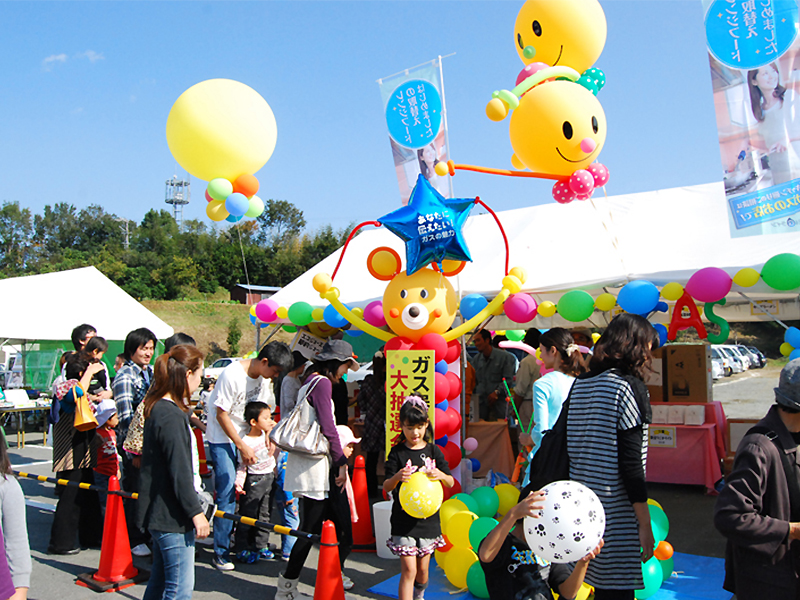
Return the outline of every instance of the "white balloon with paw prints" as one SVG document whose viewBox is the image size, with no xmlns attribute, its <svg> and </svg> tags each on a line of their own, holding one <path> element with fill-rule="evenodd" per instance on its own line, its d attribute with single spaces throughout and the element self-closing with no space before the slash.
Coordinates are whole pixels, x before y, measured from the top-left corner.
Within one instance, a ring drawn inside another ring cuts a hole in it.
<svg viewBox="0 0 800 600">
<path fill-rule="evenodd" d="M 554 563 L 567 563 L 581 559 L 596 547 L 603 535 L 605 527 L 605 515 L 602 504 L 596 494 L 583 484 L 572 481 L 556 481 L 546 486 L 541 490 L 545 493 L 544 506 L 537 518 L 528 516 L 524 520 L 524 531 L 526 540 L 531 550 L 540 557 Z"/>
</svg>

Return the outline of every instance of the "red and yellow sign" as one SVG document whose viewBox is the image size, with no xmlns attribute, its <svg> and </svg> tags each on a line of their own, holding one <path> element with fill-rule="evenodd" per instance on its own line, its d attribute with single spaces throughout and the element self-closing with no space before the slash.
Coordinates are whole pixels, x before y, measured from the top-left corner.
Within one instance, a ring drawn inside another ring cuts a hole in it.
<svg viewBox="0 0 800 600">
<path fill-rule="evenodd" d="M 417 395 L 427 402 L 430 426 L 433 427 L 435 402 L 434 389 L 434 374 L 435 370 L 434 355 L 433 350 L 399 350 L 387 352 L 386 405 L 386 456 L 396 443 L 402 431 L 399 419 L 400 408 L 405 398 L 411 395 Z"/>
</svg>

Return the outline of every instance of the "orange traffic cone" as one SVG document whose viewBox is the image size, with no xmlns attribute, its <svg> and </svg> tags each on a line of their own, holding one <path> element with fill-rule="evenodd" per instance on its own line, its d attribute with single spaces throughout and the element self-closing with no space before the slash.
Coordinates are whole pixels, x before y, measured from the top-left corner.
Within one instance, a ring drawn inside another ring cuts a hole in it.
<svg viewBox="0 0 800 600">
<path fill-rule="evenodd" d="M 358 517 L 358 521 L 352 524 L 353 536 L 352 552 L 376 552 L 376 540 L 373 532 L 371 514 L 371 508 L 368 495 L 365 467 L 365 458 L 359 454 L 355 459 L 355 464 L 352 485 Z"/>
<path fill-rule="evenodd" d="M 321 541 L 315 586 L 314 600 L 345 600 L 344 591 L 335 526 L 332 521 L 325 521 L 322 528 Z"/>
<path fill-rule="evenodd" d="M 202 432 L 198 427 L 193 429 L 196 440 L 196 443 L 200 465 L 199 474 L 202 476 L 206 476 L 210 474 L 207 463 Z"/>
<path fill-rule="evenodd" d="M 107 498 L 106 511 L 99 569 L 93 573 L 79 574 L 75 583 L 99 592 L 117 591 L 148 580 L 149 572 L 137 569 L 133 564 L 122 498 L 115 494 L 108 494 Z M 121 490 L 117 478 L 112 476 L 109 480 L 108 488 L 109 492 Z"/>
</svg>

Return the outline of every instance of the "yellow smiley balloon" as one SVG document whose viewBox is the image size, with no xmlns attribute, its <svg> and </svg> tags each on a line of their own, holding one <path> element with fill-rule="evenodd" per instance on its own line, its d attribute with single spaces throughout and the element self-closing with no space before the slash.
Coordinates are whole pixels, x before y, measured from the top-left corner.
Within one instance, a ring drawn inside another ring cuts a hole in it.
<svg viewBox="0 0 800 600">
<path fill-rule="evenodd" d="M 607 27 L 605 15 L 597 0 L 527 0 L 519 11 L 514 27 L 515 46 L 520 57 L 524 63 L 541 62 L 551 66 L 569 66 L 581 73 L 592 66 L 602 52 L 607 36 Z"/>
<path fill-rule="evenodd" d="M 584 87 L 570 81 L 557 80 L 543 83 L 533 88 L 522 97 L 518 108 L 513 111 L 510 122 L 510 140 L 515 153 L 512 162 L 517 168 L 521 165 L 535 172 L 568 177 L 577 170 L 584 169 L 596 160 L 605 142 L 607 129 L 604 111 L 596 97 Z"/>
<path fill-rule="evenodd" d="M 395 276 L 386 287 L 383 298 L 383 311 L 388 326 L 395 333 L 416 342 L 424 335 L 430 333 L 445 333 L 453 323 L 458 306 L 458 299 L 454 289 L 449 280 L 431 269 L 426 268 L 409 275 L 404 271 Z"/>
</svg>

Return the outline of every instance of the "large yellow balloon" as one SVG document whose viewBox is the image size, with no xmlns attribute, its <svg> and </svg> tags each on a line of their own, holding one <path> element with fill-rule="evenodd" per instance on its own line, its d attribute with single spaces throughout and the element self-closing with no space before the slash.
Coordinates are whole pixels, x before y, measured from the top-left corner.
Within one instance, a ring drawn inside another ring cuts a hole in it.
<svg viewBox="0 0 800 600">
<path fill-rule="evenodd" d="M 443 496 L 443 489 L 440 481 L 433 481 L 424 473 L 418 471 L 410 476 L 409 480 L 402 485 L 399 494 L 399 501 L 404 511 L 413 517 L 420 519 L 425 519 L 435 514 L 442 504 Z"/>
<path fill-rule="evenodd" d="M 678 300 L 684 293 L 684 289 L 682 285 L 676 282 L 671 282 L 665 285 L 664 285 L 661 291 L 661 296 L 667 300 L 674 301 Z"/>
<path fill-rule="evenodd" d="M 516 505 L 519 499 L 520 492 L 514 485 L 506 483 L 496 485 L 494 489 L 498 496 L 499 500 L 498 514 L 504 516 L 512 507 Z"/>
<path fill-rule="evenodd" d="M 439 512 L 440 526 L 444 532 L 445 531 L 446 525 L 450 518 L 457 512 L 467 511 L 468 507 L 461 501 L 455 498 L 450 498 L 442 504 Z"/>
<path fill-rule="evenodd" d="M 457 588 L 462 589 L 467 587 L 466 579 L 469 569 L 478 559 L 477 554 L 468 548 L 460 547 L 454 547 L 449 550 L 445 565 L 445 574 L 449 582 Z"/>
<path fill-rule="evenodd" d="M 207 216 L 213 221 L 219 222 L 227 218 L 229 214 L 225 207 L 225 201 L 213 200 L 207 203 L 206 210 Z"/>
<path fill-rule="evenodd" d="M 461 511 L 452 515 L 448 521 L 445 533 L 448 539 L 455 547 L 468 548 L 472 547 L 469 540 L 469 530 L 471 525 L 479 516 L 469 511 Z"/>
<path fill-rule="evenodd" d="M 245 84 L 227 79 L 213 79 L 198 83 L 187 90 L 177 99 L 170 112 L 166 128 L 167 142 L 175 160 L 192 175 L 206 181 L 219 177 L 234 181 L 239 175 L 256 173 L 269 160 L 275 147 L 277 136 L 275 117 L 268 103 L 254 90 Z"/>
</svg>

